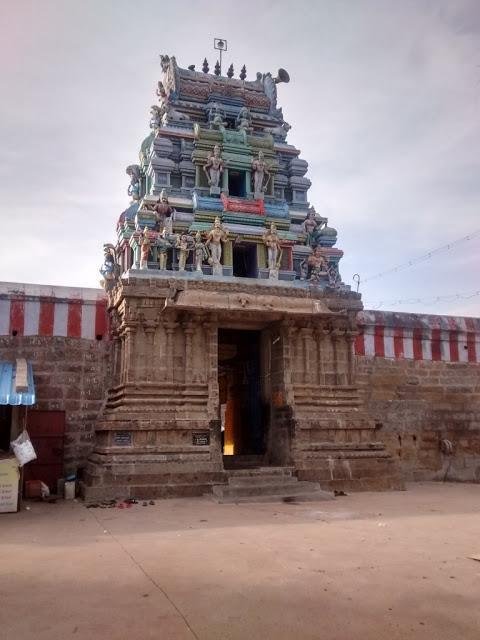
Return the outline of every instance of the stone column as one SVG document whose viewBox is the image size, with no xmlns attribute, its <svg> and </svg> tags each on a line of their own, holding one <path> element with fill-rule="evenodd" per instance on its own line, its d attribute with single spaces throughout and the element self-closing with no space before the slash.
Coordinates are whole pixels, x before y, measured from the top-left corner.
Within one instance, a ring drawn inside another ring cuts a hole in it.
<svg viewBox="0 0 480 640">
<path fill-rule="evenodd" d="M 137 323 L 130 322 L 124 326 L 124 381 L 129 382 L 134 381 L 136 377 L 136 372 L 135 361 L 136 357 L 135 350 L 135 339 L 137 328 Z"/>
<path fill-rule="evenodd" d="M 113 351 L 112 374 L 112 386 L 116 386 L 120 383 L 121 373 L 121 357 L 122 353 L 121 346 L 121 338 L 117 331 L 113 335 Z"/>
<path fill-rule="evenodd" d="M 233 254 L 232 241 L 228 240 L 223 244 L 223 258 L 222 262 L 224 266 L 228 266 L 232 267 L 233 265 Z"/>
</svg>

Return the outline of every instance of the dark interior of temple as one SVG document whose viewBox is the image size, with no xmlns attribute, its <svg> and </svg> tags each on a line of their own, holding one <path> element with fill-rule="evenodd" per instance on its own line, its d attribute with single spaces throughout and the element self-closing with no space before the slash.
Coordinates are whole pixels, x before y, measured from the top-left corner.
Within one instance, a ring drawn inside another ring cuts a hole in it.
<svg viewBox="0 0 480 640">
<path fill-rule="evenodd" d="M 240 277 L 257 278 L 257 259 L 256 244 L 241 243 L 233 247 L 233 276 Z"/>
<path fill-rule="evenodd" d="M 266 413 L 262 404 L 261 387 L 260 343 L 260 332 L 256 331 L 234 330 L 219 330 L 219 377 L 220 403 L 222 410 L 222 423 L 223 451 L 224 455 L 258 455 L 264 453 L 265 419 Z"/>
<path fill-rule="evenodd" d="M 242 197 L 246 197 L 245 174 L 243 171 L 228 170 L 228 188 L 230 196 Z"/>
</svg>

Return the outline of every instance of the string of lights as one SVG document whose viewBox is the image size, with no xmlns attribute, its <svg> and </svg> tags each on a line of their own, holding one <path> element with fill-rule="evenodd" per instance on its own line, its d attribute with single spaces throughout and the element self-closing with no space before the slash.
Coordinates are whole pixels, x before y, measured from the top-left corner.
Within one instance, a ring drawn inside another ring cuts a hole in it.
<svg viewBox="0 0 480 640">
<path fill-rule="evenodd" d="M 471 240 L 480 235 L 480 229 L 479 229 L 463 237 L 434 249 L 425 254 L 401 264 L 378 273 L 361 280 L 362 284 L 385 276 L 406 269 L 431 258 L 438 254 L 452 249 L 462 243 Z"/>
<path fill-rule="evenodd" d="M 414 297 L 406 299 L 384 300 L 377 302 L 372 302 L 368 301 L 364 302 L 365 308 L 379 308 L 384 305 L 392 306 L 406 304 L 416 304 L 421 303 L 430 304 L 434 304 L 438 302 L 444 302 L 462 299 L 463 300 L 467 300 L 480 295 L 480 290 L 465 292 L 461 292 L 449 294 L 419 298 L 421 297 Z"/>
</svg>

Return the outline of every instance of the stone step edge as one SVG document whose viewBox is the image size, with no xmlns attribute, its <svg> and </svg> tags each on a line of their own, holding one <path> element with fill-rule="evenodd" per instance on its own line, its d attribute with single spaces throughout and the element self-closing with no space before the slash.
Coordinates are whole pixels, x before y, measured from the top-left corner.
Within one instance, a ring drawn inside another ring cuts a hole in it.
<svg viewBox="0 0 480 640">
<path fill-rule="evenodd" d="M 291 503 L 311 502 L 320 501 L 330 501 L 335 499 L 333 494 L 319 489 L 318 491 L 308 492 L 297 494 L 291 494 L 285 493 L 281 494 L 261 496 L 227 497 L 220 497 L 210 494 L 206 494 L 207 497 L 219 504 L 263 503 L 282 503 L 280 502 Z"/>
</svg>

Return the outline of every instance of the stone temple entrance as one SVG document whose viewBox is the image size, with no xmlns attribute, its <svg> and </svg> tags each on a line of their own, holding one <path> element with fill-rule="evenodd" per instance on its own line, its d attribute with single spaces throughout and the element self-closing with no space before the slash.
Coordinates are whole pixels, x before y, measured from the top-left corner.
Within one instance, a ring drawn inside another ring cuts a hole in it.
<svg viewBox="0 0 480 640">
<path fill-rule="evenodd" d="M 218 339 L 218 370 L 222 452 L 224 456 L 232 457 L 257 456 L 261 458 L 265 453 L 265 445 L 267 409 L 262 386 L 262 378 L 264 374 L 261 369 L 261 335 L 260 331 L 244 330 L 220 329 Z"/>
</svg>

